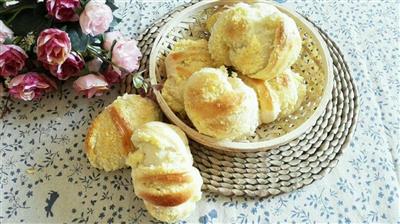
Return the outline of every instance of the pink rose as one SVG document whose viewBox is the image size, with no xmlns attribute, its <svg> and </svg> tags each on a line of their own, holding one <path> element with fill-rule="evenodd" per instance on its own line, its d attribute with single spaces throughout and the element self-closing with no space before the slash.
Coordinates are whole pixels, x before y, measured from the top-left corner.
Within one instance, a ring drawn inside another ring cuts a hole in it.
<svg viewBox="0 0 400 224">
<path fill-rule="evenodd" d="M 48 66 L 50 73 L 56 77 L 60 80 L 65 80 L 73 76 L 79 75 L 79 73 L 85 66 L 85 64 L 83 60 L 77 53 L 73 52 L 71 52 L 68 57 L 64 62 L 63 64 L 59 65 L 50 65 Z"/>
<path fill-rule="evenodd" d="M 114 31 L 112 32 L 108 32 L 104 34 L 104 38 L 103 47 L 105 50 L 110 51 L 112 46 L 112 42 L 113 44 L 114 40 L 117 41 L 125 40 L 125 39 L 122 34 L 118 31 Z"/>
<path fill-rule="evenodd" d="M 85 7 L 84 11 L 80 14 L 79 22 L 83 33 L 88 34 L 95 36 L 103 33 L 108 30 L 111 23 L 113 19 L 112 9 L 104 3 L 100 1 L 91 0 Z"/>
<path fill-rule="evenodd" d="M 124 68 L 127 72 L 131 73 L 139 68 L 139 61 L 142 56 L 141 52 L 140 51 L 137 46 L 137 42 L 134 40 L 131 40 L 127 41 L 120 41 L 116 43 L 113 49 L 112 56 L 112 62 L 119 67 Z M 114 69 L 114 70 L 118 71 L 121 69 L 115 68 Z"/>
<path fill-rule="evenodd" d="M 4 43 L 4 41 L 8 38 L 13 38 L 13 31 L 6 26 L 3 22 L 3 21 L 0 20 L 0 44 Z"/>
<path fill-rule="evenodd" d="M 79 20 L 79 16 L 75 13 L 75 10 L 80 7 L 80 1 L 78 0 L 46 0 L 46 7 L 49 15 L 60 21 L 64 22 L 69 21 L 77 21 Z"/>
<path fill-rule="evenodd" d="M 104 74 L 105 79 L 109 84 L 113 84 L 121 82 L 121 80 L 126 76 L 126 72 L 125 74 L 120 72 L 121 71 L 115 71 L 111 65 L 107 68 L 107 69 Z"/>
<path fill-rule="evenodd" d="M 89 72 L 93 72 L 94 73 L 99 72 L 100 69 L 103 62 L 100 58 L 95 58 L 93 59 L 88 62 L 87 61 L 87 65 Z"/>
<path fill-rule="evenodd" d="M 15 77 L 10 81 L 8 86 L 10 95 L 15 98 L 27 101 L 39 99 L 45 92 L 49 92 L 58 88 L 55 83 L 44 75 L 33 72 L 29 72 Z"/>
<path fill-rule="evenodd" d="M 3 77 L 7 77 L 11 76 L 12 77 L 17 75 L 19 71 L 21 71 L 25 65 L 26 60 L 28 57 L 24 50 L 19 47 L 20 46 L 12 45 L 6 45 L 0 44 L 0 76 Z"/>
<path fill-rule="evenodd" d="M 93 74 L 88 74 L 88 75 L 80 77 L 73 83 L 73 87 L 78 93 L 82 93 L 88 97 L 89 98 L 93 97 L 95 94 L 95 96 L 99 96 L 103 94 L 104 92 L 108 91 L 108 83 L 105 81 L 103 76 L 97 76 Z"/>
<path fill-rule="evenodd" d="M 58 29 L 51 28 L 42 31 L 39 36 L 37 40 L 37 54 L 38 60 L 44 63 L 51 65 L 58 65 L 63 63 L 68 57 L 70 53 L 71 49 L 71 43 L 67 33 L 63 31 Z"/>
</svg>

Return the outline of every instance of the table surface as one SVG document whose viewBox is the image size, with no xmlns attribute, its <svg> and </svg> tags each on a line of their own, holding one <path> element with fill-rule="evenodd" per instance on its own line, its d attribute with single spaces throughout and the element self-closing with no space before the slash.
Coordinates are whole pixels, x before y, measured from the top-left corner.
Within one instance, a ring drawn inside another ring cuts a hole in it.
<svg viewBox="0 0 400 224">
<path fill-rule="evenodd" d="M 284 1 L 280 2 L 306 15 L 324 29 L 341 47 L 358 87 L 360 95 L 360 113 L 358 126 L 350 147 L 344 152 L 336 168 L 322 179 L 300 190 L 271 198 L 260 199 L 223 197 L 205 192 L 195 211 L 184 223 L 256 223 L 279 222 L 368 222 L 391 223 L 400 222 L 399 178 L 400 136 L 400 109 L 399 105 L 400 89 L 400 31 L 400 1 L 370 1 L 362 0 L 354 2 L 343 1 Z M 61 94 L 55 94 L 37 103 L 11 102 L 12 112 L 0 121 L 0 150 L 1 154 L 0 177 L 0 222 L 5 223 L 17 222 L 40 223 L 80 222 L 99 223 L 111 222 L 144 223 L 155 222 L 144 209 L 143 202 L 134 195 L 129 169 L 106 173 L 90 167 L 83 151 L 83 142 L 87 127 L 96 115 L 117 96 L 118 87 L 106 96 L 88 100 L 76 95 L 69 88 L 64 87 Z M 184 1 L 170 0 L 166 1 L 116 0 L 120 7 L 117 13 L 125 18 L 119 28 L 127 35 L 135 37 L 155 20 Z"/>
</svg>

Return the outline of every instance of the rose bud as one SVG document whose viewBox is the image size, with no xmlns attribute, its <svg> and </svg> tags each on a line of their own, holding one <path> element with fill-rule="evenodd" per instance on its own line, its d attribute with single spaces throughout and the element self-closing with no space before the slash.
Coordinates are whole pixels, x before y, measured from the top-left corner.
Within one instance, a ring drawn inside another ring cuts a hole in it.
<svg viewBox="0 0 400 224">
<path fill-rule="evenodd" d="M 89 98 L 93 97 L 94 96 L 99 96 L 103 94 L 105 92 L 109 90 L 108 88 L 108 84 L 105 80 L 103 76 L 97 76 L 93 74 L 89 74 L 85 76 L 83 76 L 74 81 L 73 86 L 73 87 L 78 93 L 82 93 Z"/>
<path fill-rule="evenodd" d="M 114 67 L 110 65 L 107 69 L 104 74 L 105 79 L 109 84 L 113 84 L 121 82 L 121 80 L 126 76 L 126 72 L 125 74 L 120 72 L 121 71 L 116 71 L 112 68 Z"/>
<path fill-rule="evenodd" d="M 103 62 L 100 58 L 95 58 L 93 59 L 88 62 L 87 61 L 87 65 L 89 72 L 91 72 L 95 73 L 99 72 L 100 69 Z"/>
<path fill-rule="evenodd" d="M 134 40 L 131 40 L 127 41 L 120 41 L 116 43 L 113 49 L 112 56 L 112 62 L 119 67 L 124 68 L 127 72 L 131 73 L 139 68 L 139 60 L 141 59 L 142 55 L 140 51 L 137 46 L 137 42 Z M 115 68 L 113 69 L 119 72 L 119 68 Z"/>
<path fill-rule="evenodd" d="M 53 17 L 59 21 L 65 22 L 70 21 L 78 21 L 79 19 L 78 13 L 77 15 L 75 11 L 75 10 L 80 7 L 80 1 L 78 0 L 46 0 L 46 7 L 49 15 Z"/>
<path fill-rule="evenodd" d="M 3 21 L 0 20 L 0 44 L 4 43 L 4 41 L 8 38 L 13 38 L 13 31 L 4 24 Z"/>
<path fill-rule="evenodd" d="M 8 87 L 9 89 L 9 94 L 14 98 L 23 100 L 27 101 L 39 99 L 44 93 L 52 91 L 58 88 L 57 87 L 56 84 L 50 79 L 44 75 L 33 72 L 29 72 L 24 74 L 19 75 L 10 80 Z"/>
<path fill-rule="evenodd" d="M 63 31 L 58 29 L 51 28 L 42 31 L 39 36 L 37 40 L 37 54 L 38 60 L 44 63 L 51 65 L 58 65 L 63 63 L 68 57 L 71 51 L 71 43 L 67 33 Z"/>
<path fill-rule="evenodd" d="M 122 34 L 118 31 L 114 31 L 112 32 L 108 32 L 104 34 L 103 50 L 104 49 L 110 52 L 113 43 L 115 39 L 115 41 L 120 41 L 125 40 L 125 39 Z"/>
<path fill-rule="evenodd" d="M 24 50 L 19 47 L 20 46 L 12 45 L 6 45 L 0 44 L 0 76 L 5 78 L 6 77 L 12 77 L 17 75 L 19 71 L 21 71 L 25 65 L 26 60 L 28 57 Z"/>
<path fill-rule="evenodd" d="M 113 19 L 112 9 L 104 3 L 100 1 L 91 0 L 85 7 L 83 12 L 81 14 L 79 20 L 80 25 L 83 33 L 93 35 L 91 36 L 96 36 L 103 33 L 108 30 Z"/>
<path fill-rule="evenodd" d="M 71 52 L 68 57 L 63 64 L 59 65 L 48 65 L 50 73 L 56 77 L 60 80 L 65 80 L 73 76 L 79 75 L 79 72 L 84 69 L 85 64 L 83 60 L 77 53 L 73 52 Z"/>
</svg>

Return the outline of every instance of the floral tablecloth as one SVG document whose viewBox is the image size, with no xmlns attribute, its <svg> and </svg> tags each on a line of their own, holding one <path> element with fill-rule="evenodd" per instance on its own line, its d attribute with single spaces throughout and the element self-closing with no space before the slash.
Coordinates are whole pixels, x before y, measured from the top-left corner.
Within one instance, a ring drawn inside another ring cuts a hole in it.
<svg viewBox="0 0 400 224">
<path fill-rule="evenodd" d="M 271 198 L 260 199 L 223 197 L 205 192 L 196 210 L 184 223 L 225 223 L 312 222 L 351 222 L 400 223 L 400 202 L 399 198 L 400 180 L 400 99 L 400 1 L 377 0 L 373 1 L 362 0 L 350 2 L 344 0 L 316 1 L 290 1 L 278 0 L 283 4 L 287 5 L 307 16 L 326 31 L 341 47 L 359 88 L 361 109 L 358 126 L 352 142 L 341 158 L 336 168 L 322 179 L 300 190 Z M 0 173 L 0 223 L 24 222 L 29 223 L 63 223 L 78 222 L 101 223 L 156 223 L 146 211 L 141 200 L 134 196 L 129 170 L 105 173 L 90 167 L 83 151 L 84 136 L 92 118 L 118 95 L 118 87 L 104 97 L 87 100 L 77 95 L 64 86 L 63 90 L 36 103 L 10 102 L 11 113 L 1 120 L 0 147 L 1 158 Z M 127 35 L 136 36 L 157 18 L 185 1 L 117 0 L 120 9 L 116 12 L 124 18 L 120 28 Z"/>
</svg>

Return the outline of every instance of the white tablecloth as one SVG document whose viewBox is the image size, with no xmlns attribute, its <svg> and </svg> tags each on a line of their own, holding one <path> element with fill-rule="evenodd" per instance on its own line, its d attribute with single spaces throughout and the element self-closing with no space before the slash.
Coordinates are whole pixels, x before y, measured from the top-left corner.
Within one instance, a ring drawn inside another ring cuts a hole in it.
<svg viewBox="0 0 400 224">
<path fill-rule="evenodd" d="M 205 193 L 195 212 L 183 223 L 257 223 L 280 222 L 366 222 L 393 223 L 400 222 L 399 203 L 400 111 L 400 48 L 400 2 L 383 0 L 350 2 L 342 0 L 328 1 L 280 1 L 306 15 L 324 29 L 341 47 L 359 89 L 361 107 L 358 126 L 350 147 L 344 152 L 336 168 L 321 180 L 294 192 L 267 199 L 231 198 Z M 0 177 L 0 222 L 5 223 L 19 222 L 38 223 L 84 222 L 95 223 L 115 222 L 138 223 L 156 222 L 145 210 L 142 201 L 134 195 L 128 170 L 105 173 L 90 167 L 84 154 L 82 145 L 87 128 L 92 118 L 117 96 L 117 88 L 106 96 L 88 100 L 77 96 L 68 88 L 64 87 L 62 96 L 56 94 L 37 103 L 11 102 L 12 112 L 0 121 L 0 150 L 1 154 Z M 117 0 L 120 9 L 117 13 L 124 18 L 120 28 L 126 35 L 135 36 L 153 21 L 183 1 Z"/>
</svg>

